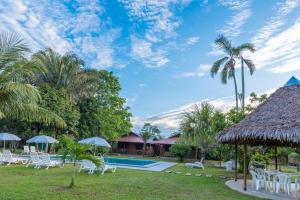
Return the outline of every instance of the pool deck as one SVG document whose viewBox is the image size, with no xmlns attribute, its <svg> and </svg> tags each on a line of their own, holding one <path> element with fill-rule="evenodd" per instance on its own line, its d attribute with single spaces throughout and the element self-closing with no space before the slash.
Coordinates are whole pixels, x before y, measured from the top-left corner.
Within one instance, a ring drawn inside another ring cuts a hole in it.
<svg viewBox="0 0 300 200">
<path fill-rule="evenodd" d="M 244 191 L 243 188 L 243 180 L 239 180 L 235 181 L 234 180 L 230 180 L 226 182 L 226 185 L 233 190 L 247 195 L 256 197 L 264 199 L 279 200 L 293 200 L 300 199 L 300 196 L 299 191 L 297 194 L 293 193 L 289 195 L 288 195 L 285 193 L 279 192 L 281 193 L 274 193 L 267 191 L 264 190 L 266 189 L 262 189 L 258 191 L 255 190 L 252 185 L 251 180 L 248 180 L 248 186 L 247 191 Z M 294 188 L 294 185 L 292 185 L 292 192 Z"/>
<path fill-rule="evenodd" d="M 138 170 L 151 171 L 156 172 L 160 172 L 165 170 L 177 164 L 178 163 L 170 162 L 159 162 L 154 165 L 149 167 L 137 167 L 125 166 L 121 166 L 117 165 L 118 168 L 135 169 Z"/>
</svg>

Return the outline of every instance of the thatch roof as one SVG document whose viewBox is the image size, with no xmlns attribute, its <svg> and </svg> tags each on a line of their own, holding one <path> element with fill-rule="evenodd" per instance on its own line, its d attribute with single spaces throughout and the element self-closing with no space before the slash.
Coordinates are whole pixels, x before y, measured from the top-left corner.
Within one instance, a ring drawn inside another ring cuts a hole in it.
<svg viewBox="0 0 300 200">
<path fill-rule="evenodd" d="M 258 106 L 256 110 L 250 114 L 243 120 L 239 123 L 219 133 L 216 138 L 217 142 L 220 143 L 234 144 L 236 141 L 238 144 L 263 145 L 294 146 L 300 145 L 300 82 L 296 81 L 293 76 L 287 83 L 272 94 L 265 102 Z"/>
</svg>

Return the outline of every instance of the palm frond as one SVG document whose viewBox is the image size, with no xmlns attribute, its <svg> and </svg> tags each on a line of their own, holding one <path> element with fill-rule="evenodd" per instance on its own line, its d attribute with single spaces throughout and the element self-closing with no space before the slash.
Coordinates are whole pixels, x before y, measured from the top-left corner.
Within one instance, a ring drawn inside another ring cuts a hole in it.
<svg viewBox="0 0 300 200">
<path fill-rule="evenodd" d="M 241 45 L 235 48 L 234 48 L 237 54 L 241 54 L 245 51 L 249 51 L 253 53 L 254 51 L 255 53 L 255 48 L 253 44 L 251 43 L 245 43 Z"/>
<path fill-rule="evenodd" d="M 231 55 L 233 52 L 233 48 L 230 41 L 223 35 L 219 35 L 215 41 L 215 44 L 221 49 L 228 55 Z"/>
<path fill-rule="evenodd" d="M 219 70 L 221 66 L 228 58 L 227 56 L 225 57 L 224 57 L 220 59 L 213 63 L 213 65 L 210 71 L 211 72 L 211 76 L 214 77 L 215 73 L 216 75 Z"/>
<path fill-rule="evenodd" d="M 255 65 L 252 60 L 248 59 L 243 59 L 243 60 L 246 64 L 249 70 L 251 75 L 254 73 L 255 69 Z"/>
</svg>

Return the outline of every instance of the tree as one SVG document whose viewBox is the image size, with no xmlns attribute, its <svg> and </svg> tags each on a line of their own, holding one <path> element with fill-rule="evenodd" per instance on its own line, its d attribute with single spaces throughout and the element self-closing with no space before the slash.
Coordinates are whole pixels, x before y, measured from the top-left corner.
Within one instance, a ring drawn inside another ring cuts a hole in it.
<svg viewBox="0 0 300 200">
<path fill-rule="evenodd" d="M 214 140 L 216 133 L 226 127 L 225 117 L 220 111 L 215 111 L 213 107 L 206 103 L 204 103 L 199 106 L 195 105 L 193 111 L 185 113 L 184 117 L 180 125 L 180 129 L 183 134 L 183 136 L 191 145 L 195 145 L 201 149 L 201 155 L 202 159 L 205 159 L 206 151 L 214 144 Z"/>
<path fill-rule="evenodd" d="M 91 154 L 92 150 L 91 151 L 91 146 L 79 144 L 67 135 L 62 135 L 60 138 L 60 143 L 59 143 L 61 150 L 63 163 L 65 163 L 67 159 L 68 160 L 72 163 L 73 163 L 73 173 L 69 187 L 72 188 L 75 184 L 76 173 L 77 171 L 76 164 L 78 161 L 85 160 L 89 160 L 94 163 L 98 168 L 100 164 L 102 162 Z"/>
<path fill-rule="evenodd" d="M 126 100 L 118 95 L 121 89 L 119 81 L 113 74 L 114 73 L 102 70 L 97 72 L 98 80 L 96 92 L 94 96 L 86 98 L 81 99 L 78 104 L 81 112 L 78 128 L 81 137 L 98 136 L 104 137 L 109 140 L 114 141 L 122 135 L 129 132 L 132 126 L 130 122 L 131 113 L 129 111 L 129 107 L 125 106 Z"/>
<path fill-rule="evenodd" d="M 170 151 L 174 156 L 178 157 L 180 162 L 183 162 L 184 158 L 190 153 L 191 149 L 190 145 L 185 144 L 181 144 L 177 143 L 179 144 L 174 144 L 170 147 Z"/>
<path fill-rule="evenodd" d="M 65 122 L 58 116 L 54 113 L 42 108 L 38 106 L 41 97 L 36 87 L 35 87 L 28 82 L 28 79 L 33 76 L 34 67 L 26 60 L 25 55 L 29 50 L 27 46 L 17 34 L 11 33 L 12 34 L 2 33 L 0 36 L 0 71 L 1 69 L 0 78 L 0 118 L 15 119 L 30 122 L 42 122 L 49 125 L 54 124 L 59 127 L 65 127 Z"/>
<path fill-rule="evenodd" d="M 147 140 L 151 138 L 152 137 L 154 137 L 160 133 L 160 131 L 158 127 L 156 126 L 154 126 L 149 123 L 145 123 L 140 132 L 140 136 L 141 136 L 144 142 L 143 149 L 143 154 L 144 156 L 146 152 L 146 148 Z"/>
<path fill-rule="evenodd" d="M 227 80 L 229 79 L 233 79 L 234 83 L 235 96 L 236 106 L 236 110 L 237 112 L 239 108 L 238 103 L 238 89 L 235 71 L 236 57 L 236 52 L 234 47 L 232 46 L 231 41 L 228 40 L 225 36 L 221 35 L 215 40 L 215 43 L 218 47 L 224 51 L 225 55 L 225 56 L 214 62 L 211 69 L 211 76 L 214 77 L 219 71 L 222 65 L 224 65 L 223 69 L 221 71 L 221 81 L 223 84 L 227 84 Z"/>
<path fill-rule="evenodd" d="M 61 55 L 49 48 L 42 51 L 35 53 L 32 57 L 32 62 L 40 68 L 37 72 L 35 81 L 38 86 L 46 83 L 52 87 L 58 89 L 64 88 L 66 90 L 68 98 L 73 101 L 78 101 L 82 97 L 93 96 L 96 85 L 95 84 L 98 80 L 93 71 L 85 69 L 84 62 L 76 55 L 72 53 L 68 53 Z"/>
<path fill-rule="evenodd" d="M 250 95 L 250 102 L 245 108 L 246 113 L 250 113 L 254 111 L 258 105 L 262 103 L 267 100 L 268 96 L 267 94 L 263 94 L 258 96 L 256 93 L 252 92 Z"/>
<path fill-rule="evenodd" d="M 42 84 L 44 85 L 40 85 L 39 89 L 42 99 L 40 103 L 40 106 L 46 109 L 50 110 L 58 115 L 66 122 L 67 126 L 63 129 L 54 128 L 57 136 L 61 130 L 62 131 L 66 134 L 73 135 L 78 135 L 77 127 L 78 125 L 80 116 L 79 107 L 67 98 L 66 97 L 67 93 L 65 89 L 64 88 L 58 89 L 52 87 L 47 84 Z M 45 127 L 40 124 L 39 128 L 45 129 L 45 131 L 50 131 L 48 132 L 53 133 L 53 127 Z"/>
<path fill-rule="evenodd" d="M 246 59 L 243 55 L 243 54 L 245 51 L 249 51 L 253 53 L 255 52 L 255 49 L 253 44 L 249 43 L 245 43 L 235 48 L 235 53 L 237 57 L 238 59 L 239 57 L 241 64 L 241 69 L 242 87 L 242 104 L 241 102 L 242 111 L 244 111 L 245 107 L 245 80 L 244 75 L 245 77 L 244 70 L 244 64 L 247 66 L 250 72 L 250 76 L 251 75 L 253 74 L 255 70 L 255 66 L 252 60 L 248 59 Z"/>
</svg>

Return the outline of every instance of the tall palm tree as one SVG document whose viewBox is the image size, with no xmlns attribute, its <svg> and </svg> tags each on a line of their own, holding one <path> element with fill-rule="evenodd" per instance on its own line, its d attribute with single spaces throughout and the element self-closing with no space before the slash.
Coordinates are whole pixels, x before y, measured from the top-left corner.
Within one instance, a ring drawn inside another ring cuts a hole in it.
<svg viewBox="0 0 300 200">
<path fill-rule="evenodd" d="M 95 90 L 97 86 L 95 84 L 98 79 L 97 73 L 92 70 L 88 70 L 84 68 L 84 62 L 74 54 L 68 53 L 61 55 L 49 48 L 48 49 L 35 53 L 32 57 L 33 63 L 41 68 L 37 76 L 37 85 L 41 84 L 46 83 L 53 87 L 58 89 L 63 88 L 66 90 L 68 95 L 70 99 L 75 101 L 84 96 L 88 96 L 92 94 Z"/>
<path fill-rule="evenodd" d="M 65 125 L 64 121 L 59 117 L 53 113 L 39 107 L 38 104 L 40 97 L 38 90 L 33 86 L 27 82 L 29 77 L 33 75 L 33 69 L 24 56 L 29 50 L 27 46 L 17 34 L 11 33 L 1 33 L 0 36 L 0 107 L 0 118 L 4 118 L 4 117 L 28 121 L 45 123 L 49 125 L 54 123 L 60 127 L 64 127 Z"/>
<path fill-rule="evenodd" d="M 211 69 L 211 76 L 214 77 L 219 71 L 222 65 L 223 65 L 223 69 L 221 71 L 221 80 L 223 84 L 227 84 L 227 80 L 229 79 L 233 79 L 234 83 L 235 96 L 236 104 L 236 111 L 238 111 L 238 90 L 236 77 L 235 72 L 236 57 L 235 50 L 231 43 L 225 36 L 221 35 L 215 40 L 215 44 L 221 49 L 222 49 L 225 54 L 225 56 L 214 62 Z"/>
<path fill-rule="evenodd" d="M 245 43 L 235 48 L 235 52 L 236 56 L 240 59 L 241 65 L 241 69 L 242 87 L 242 99 L 241 103 L 242 111 L 244 111 L 245 107 L 245 90 L 244 69 L 244 65 L 245 63 L 248 68 L 251 76 L 253 74 L 255 70 L 255 66 L 252 60 L 244 58 L 243 53 L 243 52 L 248 51 L 254 53 L 255 51 L 254 45 L 250 43 Z"/>
</svg>

